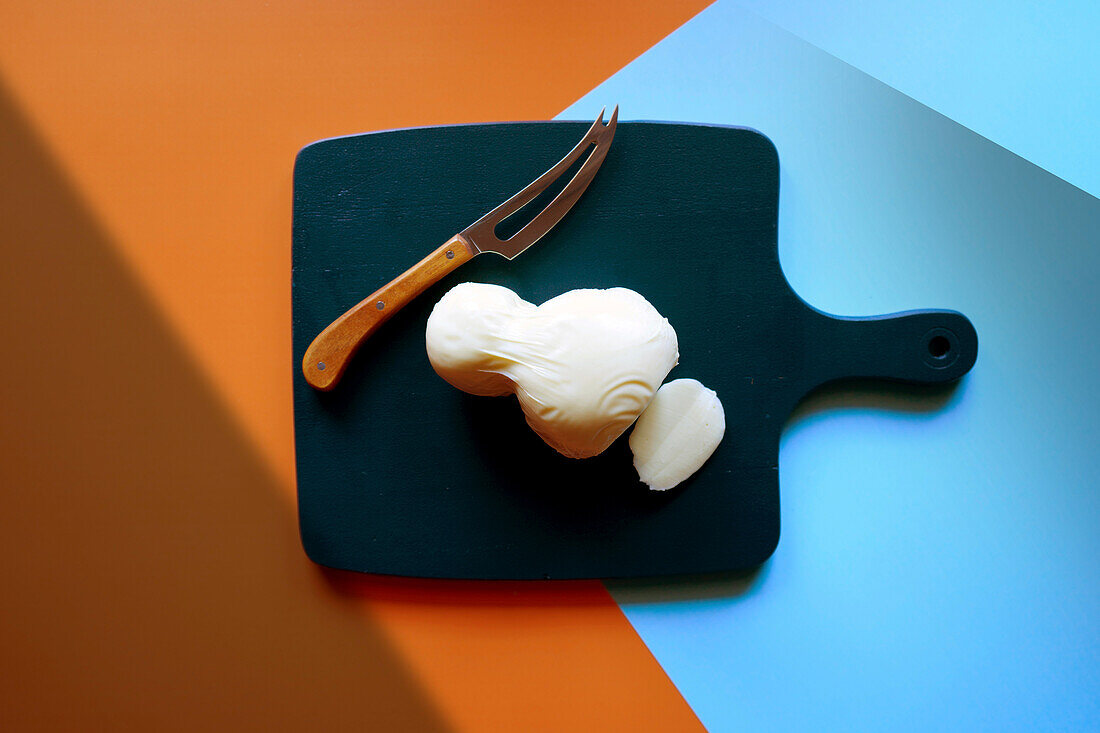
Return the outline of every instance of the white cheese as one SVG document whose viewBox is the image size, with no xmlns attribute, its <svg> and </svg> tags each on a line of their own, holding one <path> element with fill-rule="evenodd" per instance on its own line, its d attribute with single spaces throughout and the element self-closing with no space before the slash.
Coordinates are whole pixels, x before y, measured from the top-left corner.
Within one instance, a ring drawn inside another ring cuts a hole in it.
<svg viewBox="0 0 1100 733">
<path fill-rule="evenodd" d="M 552 447 L 568 457 L 583 458 L 600 454 L 638 418 L 678 359 L 677 337 L 670 323 L 641 295 L 626 288 L 571 290 L 536 307 L 505 287 L 466 282 L 451 289 L 436 305 L 426 325 L 427 356 L 436 372 L 453 386 L 473 394 L 491 396 L 515 392 L 529 425 Z"/>
<path fill-rule="evenodd" d="M 725 419 L 723 407 L 715 392 L 693 379 L 678 379 L 663 385 L 638 420 L 629 438 L 629 444 L 634 455 L 634 465 L 641 480 L 654 490 L 667 490 L 681 483 L 697 471 L 715 451 L 725 432 Z"/>
</svg>

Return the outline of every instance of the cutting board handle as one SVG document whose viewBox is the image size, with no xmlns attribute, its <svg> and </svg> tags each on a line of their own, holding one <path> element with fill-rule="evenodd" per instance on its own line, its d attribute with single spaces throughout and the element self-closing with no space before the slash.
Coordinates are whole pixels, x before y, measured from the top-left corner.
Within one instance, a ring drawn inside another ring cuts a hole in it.
<svg viewBox="0 0 1100 733">
<path fill-rule="evenodd" d="M 326 327 L 314 340 L 303 355 L 302 369 L 307 382 L 316 389 L 326 391 L 333 389 L 345 371 L 351 358 L 365 340 L 387 320 L 410 301 L 450 272 L 473 257 L 475 253 L 471 246 L 461 237 L 456 235 L 402 274 L 358 303 Z"/>
<path fill-rule="evenodd" d="M 965 375 L 976 362 L 978 347 L 977 333 L 971 323 L 962 313 L 946 310 L 923 310 L 871 317 L 841 317 L 824 314 L 820 326 L 813 334 L 812 358 L 820 361 L 814 371 L 823 377 L 822 383 L 844 378 L 876 378 L 915 383 L 930 384 L 949 382 Z"/>
</svg>

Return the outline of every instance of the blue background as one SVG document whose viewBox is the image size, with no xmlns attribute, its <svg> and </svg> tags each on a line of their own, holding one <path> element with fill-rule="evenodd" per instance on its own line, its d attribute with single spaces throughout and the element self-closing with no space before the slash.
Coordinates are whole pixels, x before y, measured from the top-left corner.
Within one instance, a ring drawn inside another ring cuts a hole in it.
<svg viewBox="0 0 1100 733">
<path fill-rule="evenodd" d="M 1100 391 L 1094 383 L 1100 362 L 1095 321 L 1100 315 L 1100 213 L 1098 161 L 1097 13 L 1071 3 L 1055 21 L 1016 2 L 994 12 L 976 3 L 937 3 L 899 16 L 853 3 L 792 2 L 715 4 L 559 115 L 564 119 L 586 119 L 602 105 L 620 103 L 623 119 L 657 119 L 744 125 L 761 130 L 777 145 L 781 160 L 780 260 L 792 287 L 813 306 L 841 315 L 867 315 L 928 307 L 957 308 L 974 321 L 981 343 L 978 364 L 954 392 L 942 397 L 870 388 L 835 391 L 806 403 L 787 426 L 781 449 L 782 538 L 773 559 L 753 578 L 697 580 L 674 586 L 619 584 L 610 587 L 628 617 L 705 725 L 712 730 L 1055 730 L 1100 728 Z"/>
</svg>

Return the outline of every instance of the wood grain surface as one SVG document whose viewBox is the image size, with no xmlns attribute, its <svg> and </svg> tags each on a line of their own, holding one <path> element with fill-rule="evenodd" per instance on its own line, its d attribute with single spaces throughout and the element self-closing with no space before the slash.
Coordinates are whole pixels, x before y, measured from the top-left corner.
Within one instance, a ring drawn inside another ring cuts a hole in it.
<svg viewBox="0 0 1100 733">
<path fill-rule="evenodd" d="M 767 137 L 750 129 L 705 125 L 621 122 L 612 149 L 584 198 L 549 235 L 515 260 L 480 256 L 446 284 L 431 289 L 374 336 L 333 393 L 317 393 L 298 374 L 294 387 L 300 519 L 304 546 L 315 562 L 335 568 L 399 575 L 482 579 L 609 578 L 744 570 L 767 560 L 779 540 L 779 437 L 791 410 L 811 391 L 834 380 L 862 377 L 929 384 L 948 382 L 965 374 L 977 356 L 977 336 L 967 318 L 951 311 L 923 311 L 869 318 L 839 318 L 814 309 L 790 289 L 779 264 L 777 242 L 779 167 L 777 152 Z M 693 377 L 717 392 L 727 412 L 727 436 L 702 470 L 672 492 L 649 492 L 636 477 L 625 434 L 602 455 L 578 462 L 555 453 L 528 428 L 513 398 L 476 398 L 453 389 L 433 372 L 425 354 L 424 329 L 429 312 L 448 287 L 465 280 L 502 284 L 535 304 L 574 288 L 628 287 L 641 293 L 671 322 L 679 338 L 680 362 L 669 378 Z M 358 300 L 366 284 L 392 278 L 423 248 L 489 209 L 550 165 L 586 125 L 548 122 L 420 128 L 341 138 L 311 145 L 299 156 L 295 176 L 293 315 L 296 354 L 302 354 L 318 329 Z"/>
</svg>

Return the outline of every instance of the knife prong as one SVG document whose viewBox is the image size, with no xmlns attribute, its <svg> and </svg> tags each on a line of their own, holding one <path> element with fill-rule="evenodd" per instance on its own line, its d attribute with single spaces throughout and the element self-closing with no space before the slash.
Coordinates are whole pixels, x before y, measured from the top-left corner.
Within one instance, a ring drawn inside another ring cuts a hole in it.
<svg viewBox="0 0 1100 733">
<path fill-rule="evenodd" d="M 526 187 L 460 232 L 479 252 L 492 251 L 512 259 L 536 242 L 564 217 L 587 188 L 605 159 L 615 133 L 618 110 L 616 105 L 608 123 L 603 125 L 604 107 L 596 120 L 574 148 L 561 160 Z M 495 233 L 498 224 L 521 209 L 549 187 L 591 148 L 591 154 L 566 186 L 547 206 L 511 237 L 502 241 Z"/>
</svg>

